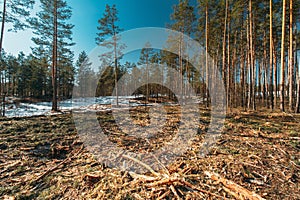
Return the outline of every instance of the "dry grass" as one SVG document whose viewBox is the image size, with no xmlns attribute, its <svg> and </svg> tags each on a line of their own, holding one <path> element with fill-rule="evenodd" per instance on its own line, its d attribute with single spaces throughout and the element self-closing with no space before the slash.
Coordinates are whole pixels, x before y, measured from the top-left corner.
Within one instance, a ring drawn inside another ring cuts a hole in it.
<svg viewBox="0 0 300 200">
<path fill-rule="evenodd" d="M 87 151 L 78 137 L 71 114 L 52 116 L 43 116 L 27 118 L 1 119 L 0 126 L 0 198 L 23 199 L 251 199 L 250 194 L 255 194 L 257 198 L 274 199 L 300 199 L 300 152 L 300 116 L 281 113 L 255 112 L 243 112 L 236 110 L 227 117 L 224 132 L 208 155 L 202 158 L 198 152 L 210 119 L 209 110 L 201 109 L 201 119 L 199 123 L 199 132 L 190 150 L 171 164 L 160 169 L 153 169 L 138 160 L 127 157 L 131 161 L 150 171 L 144 174 L 138 174 L 107 167 L 97 161 L 92 154 Z M 178 118 L 176 108 L 172 108 L 168 114 L 169 124 L 173 129 L 167 127 L 152 140 L 149 145 L 145 145 L 145 141 L 133 140 L 124 134 L 115 134 L 113 126 L 113 119 L 110 113 L 99 113 L 99 123 L 106 128 L 108 137 L 128 150 L 135 151 L 139 149 L 156 148 L 163 146 L 163 141 L 167 141 L 173 136 L 172 131 L 176 130 L 178 125 Z M 132 117 L 137 124 L 148 123 L 147 113 L 137 109 L 132 112 Z"/>
</svg>

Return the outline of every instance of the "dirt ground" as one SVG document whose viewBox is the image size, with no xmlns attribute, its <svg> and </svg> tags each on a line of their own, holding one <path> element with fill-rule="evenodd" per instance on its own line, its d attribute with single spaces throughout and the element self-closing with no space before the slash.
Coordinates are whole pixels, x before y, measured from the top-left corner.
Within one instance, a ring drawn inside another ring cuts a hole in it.
<svg viewBox="0 0 300 200">
<path fill-rule="evenodd" d="M 144 175 L 108 167 L 96 159 L 87 149 L 78 136 L 74 121 L 71 113 L 51 116 L 43 116 L 24 118 L 1 118 L 0 123 L 0 199 L 290 199 L 300 199 L 300 115 L 265 111 L 253 112 L 243 112 L 237 109 L 227 116 L 222 134 L 208 154 L 203 157 L 198 153 L 210 120 L 210 111 L 201 108 L 201 119 L 199 123 L 199 133 L 190 149 L 172 163 L 157 170 L 134 158 L 129 158 L 133 162 L 148 170 Z M 98 116 L 99 123 L 105 128 L 107 136 L 113 141 L 128 150 L 135 151 L 137 146 L 144 144 L 144 142 L 135 140 L 119 133 L 114 127 L 112 116 L 109 112 L 100 112 Z M 163 146 L 164 142 L 174 135 L 166 130 L 177 130 L 179 122 L 175 112 L 168 112 L 172 129 L 166 129 L 150 143 L 156 144 L 156 148 Z M 132 111 L 132 118 L 138 123 L 147 124 L 148 117 L 147 113 L 138 108 Z M 155 148 L 150 145 L 142 148 Z"/>
</svg>

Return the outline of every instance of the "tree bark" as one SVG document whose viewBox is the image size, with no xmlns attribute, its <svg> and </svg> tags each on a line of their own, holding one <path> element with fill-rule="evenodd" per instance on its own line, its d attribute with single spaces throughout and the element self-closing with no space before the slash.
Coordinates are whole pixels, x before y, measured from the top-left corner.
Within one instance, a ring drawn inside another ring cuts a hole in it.
<svg viewBox="0 0 300 200">
<path fill-rule="evenodd" d="M 290 16 L 289 25 L 289 108 L 291 112 L 293 111 L 294 107 L 294 101 L 293 103 L 294 97 L 293 93 L 294 89 L 294 74 L 293 57 L 293 0 L 290 0 L 290 7 L 289 12 Z"/>
<path fill-rule="evenodd" d="M 3 41 L 5 25 L 6 15 L 6 6 L 7 0 L 4 0 L 3 3 L 2 20 L 1 30 L 0 45 L 0 62 L 2 62 L 2 53 Z M 4 118 L 5 115 L 5 99 L 4 84 L 3 86 L 4 82 L 4 80 L 3 82 L 1 78 L 0 81 L 0 94 L 3 95 L 2 102 L 2 113 L 1 113 Z"/>
<path fill-rule="evenodd" d="M 269 39 L 270 37 L 270 45 L 269 49 L 270 59 L 269 63 L 270 65 L 270 102 L 271 100 L 270 107 L 273 111 L 274 109 L 274 81 L 274 76 L 273 59 L 273 22 L 272 22 L 273 20 L 272 15 L 273 17 L 272 4 L 272 0 L 269 1 L 270 13 L 269 12 L 270 18 L 269 17 L 270 22 L 270 26 L 269 24 L 270 31 L 269 29 L 270 34 Z M 275 97 L 276 99 L 276 96 Z"/>
<path fill-rule="evenodd" d="M 206 59 L 205 63 L 206 67 L 206 106 L 208 109 L 209 105 L 209 96 L 210 98 L 209 91 L 209 75 L 208 58 L 208 30 L 209 32 L 208 27 L 208 1 L 206 1 L 206 6 L 205 10 L 206 20 L 205 36 L 206 50 L 205 54 L 206 53 L 205 57 L 206 55 L 205 61 Z"/>
<path fill-rule="evenodd" d="M 231 49 L 230 44 L 230 23 L 229 10 L 226 12 L 228 12 L 227 17 L 228 17 L 228 21 L 227 25 L 228 23 L 227 40 L 227 81 L 226 85 L 227 83 L 226 89 L 227 87 L 227 105 L 231 112 L 231 74 L 230 57 L 230 47 Z"/>
<path fill-rule="evenodd" d="M 274 86 L 274 109 L 278 108 L 277 107 L 278 90 L 278 84 L 277 86 L 278 82 L 277 84 L 278 80 L 278 73 L 277 60 L 277 56 L 276 52 L 277 53 L 274 47 L 275 46 L 273 41 L 273 58 L 274 74 L 274 81 L 273 79 L 274 83 L 273 82 Z"/>
<path fill-rule="evenodd" d="M 251 105 L 252 91 L 252 75 L 251 58 L 250 47 L 249 26 L 249 14 L 247 17 L 247 26 L 246 24 L 247 28 L 246 27 L 247 31 L 247 68 L 248 84 L 248 94 L 247 98 L 248 96 L 247 103 L 247 109 L 249 110 Z"/>
<path fill-rule="evenodd" d="M 54 0 L 53 12 L 54 22 L 53 20 L 54 25 L 53 36 L 52 58 L 52 82 L 53 92 L 52 107 L 52 111 L 58 111 L 57 100 L 57 42 L 58 32 L 57 25 L 58 27 L 57 16 L 57 2 L 58 1 Z"/>
<path fill-rule="evenodd" d="M 280 82 L 281 86 L 280 91 L 281 91 L 280 100 L 280 107 L 281 111 L 285 111 L 284 103 L 284 99 L 285 95 L 284 93 L 285 87 L 284 89 L 285 81 L 285 47 L 284 49 L 285 43 L 285 31 L 286 9 L 286 0 L 283 0 L 283 5 L 282 22 L 282 30 L 281 47 L 281 71 Z"/>
<path fill-rule="evenodd" d="M 255 77 L 255 64 L 254 53 L 253 36 L 253 22 L 252 5 L 252 0 L 250 0 L 249 3 L 249 27 L 250 51 L 250 60 L 251 74 L 250 78 L 251 76 L 252 88 L 251 86 L 252 90 L 252 109 L 254 110 L 256 109 L 255 96 L 255 84 L 256 86 Z"/>
<path fill-rule="evenodd" d="M 117 108 L 119 105 L 119 101 L 118 86 L 118 65 L 117 50 L 117 40 L 115 32 L 113 38 L 114 36 L 114 62 L 115 74 L 114 72 L 115 78 L 115 87 L 116 103 Z M 147 85 L 147 90 L 148 90 L 148 83 Z M 148 91 L 147 91 L 147 95 L 148 95 Z"/>
<path fill-rule="evenodd" d="M 222 59 L 223 77 L 225 86 L 228 85 L 226 84 L 228 80 L 226 80 L 226 41 L 227 25 L 228 9 L 228 0 L 225 0 L 225 19 L 224 23 L 223 40 L 223 50 Z M 227 108 L 228 106 L 228 101 L 227 103 Z"/>
</svg>

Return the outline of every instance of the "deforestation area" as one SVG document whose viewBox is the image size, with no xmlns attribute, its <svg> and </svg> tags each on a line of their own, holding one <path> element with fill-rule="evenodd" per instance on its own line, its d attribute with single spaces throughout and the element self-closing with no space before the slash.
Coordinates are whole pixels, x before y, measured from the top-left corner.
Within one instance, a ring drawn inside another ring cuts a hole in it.
<svg viewBox="0 0 300 200">
<path fill-rule="evenodd" d="M 2 119 L 0 124 L 1 128 L 0 184 L 1 188 L 0 195 L 7 199 L 252 199 L 299 199 L 300 150 L 299 127 L 300 116 L 281 113 L 259 111 L 243 112 L 236 110 L 227 116 L 224 130 L 209 153 L 203 157 L 199 153 L 210 119 L 209 110 L 202 108 L 198 134 L 190 150 L 180 157 L 173 163 L 157 171 L 146 166 L 138 160 L 132 160 L 149 172 L 142 174 L 107 167 L 98 161 L 85 147 L 78 137 L 71 113 L 58 115 L 21 118 Z M 144 143 L 127 139 L 125 134 L 117 133 L 113 134 L 106 133 L 110 140 L 124 142 L 124 147 L 136 149 Z M 103 126 L 108 130 L 112 129 L 110 112 L 103 112 L 98 114 L 100 123 L 110 122 Z M 141 123 L 146 123 L 147 118 L 143 108 L 135 108 L 132 112 L 140 116 L 133 114 L 133 118 Z M 177 123 L 173 117 L 172 123 Z"/>
<path fill-rule="evenodd" d="M 0 0 L 0 200 L 62 199 L 173 200 L 219 199 L 256 200 L 300 200 L 300 0 L 134 0 L 81 1 L 69 0 Z"/>
</svg>

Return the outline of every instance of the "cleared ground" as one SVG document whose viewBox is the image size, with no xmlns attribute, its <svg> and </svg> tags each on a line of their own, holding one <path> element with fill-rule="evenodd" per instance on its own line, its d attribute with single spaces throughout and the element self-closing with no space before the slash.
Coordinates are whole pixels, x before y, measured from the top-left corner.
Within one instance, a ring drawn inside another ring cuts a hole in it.
<svg viewBox="0 0 300 200">
<path fill-rule="evenodd" d="M 170 165 L 164 166 L 161 170 L 151 169 L 138 160 L 130 158 L 132 162 L 146 168 L 149 172 L 145 174 L 137 174 L 110 168 L 96 160 L 92 154 L 88 152 L 78 136 L 71 114 L 8 119 L 3 117 L 0 122 L 0 199 L 128 199 L 253 199 L 300 199 L 300 116 L 287 114 L 271 113 L 267 111 L 253 112 L 242 112 L 237 110 L 227 116 L 223 132 L 217 143 L 204 158 L 198 153 L 210 120 L 210 111 L 201 108 L 201 119 L 199 123 L 199 133 L 193 144 L 192 148 Z M 113 116 L 108 112 L 98 112 L 98 121 L 106 131 L 107 136 L 118 145 L 132 151 L 158 148 L 171 138 L 178 127 L 178 113 L 176 108 L 170 108 L 168 114 L 170 128 L 166 128 L 150 141 L 150 145 L 145 145 L 144 141 L 138 140 L 119 131 L 115 127 Z M 131 110 L 131 117 L 138 124 L 147 124 L 149 119 L 147 109 L 141 107 Z"/>
</svg>

